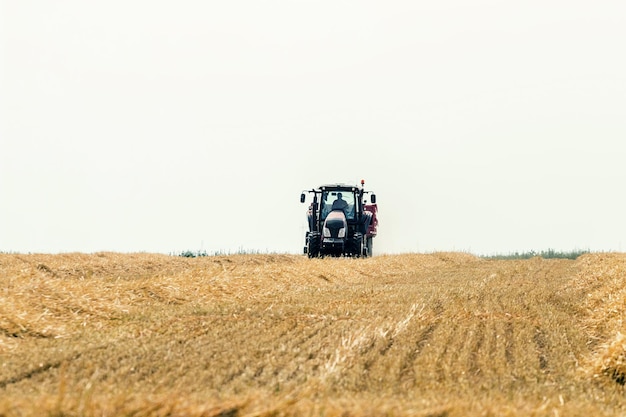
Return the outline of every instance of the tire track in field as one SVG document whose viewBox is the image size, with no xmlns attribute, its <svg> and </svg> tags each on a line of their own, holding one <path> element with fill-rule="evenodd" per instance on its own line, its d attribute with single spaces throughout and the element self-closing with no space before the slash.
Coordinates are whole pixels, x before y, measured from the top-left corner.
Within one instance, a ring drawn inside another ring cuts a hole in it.
<svg viewBox="0 0 626 417">
<path fill-rule="evenodd" d="M 384 322 L 368 320 L 356 326 L 351 326 L 350 330 L 343 335 L 341 343 L 336 348 L 336 352 L 327 364 L 331 372 L 322 379 L 332 375 L 334 382 L 341 386 L 346 385 L 344 381 L 349 381 L 357 391 L 382 389 L 389 381 L 397 379 L 398 373 L 412 373 L 411 365 L 413 358 L 421 352 L 422 348 L 428 341 L 435 329 L 438 321 L 437 314 L 434 309 L 426 309 L 427 303 L 414 303 L 397 309 L 403 313 L 387 318 Z"/>
<path fill-rule="evenodd" d="M 483 344 L 485 339 L 486 324 L 484 319 L 479 319 L 478 323 L 470 334 L 468 346 L 468 358 L 467 369 L 469 375 L 478 375 L 481 371 L 481 366 L 480 364 Z"/>
<path fill-rule="evenodd" d="M 571 306 L 571 301 L 554 296 L 556 288 L 567 283 L 571 267 L 560 268 L 548 262 L 526 263 L 486 263 L 487 268 L 480 269 L 459 276 L 449 282 L 450 294 L 460 294 L 446 303 L 438 323 L 432 323 L 413 338 L 412 342 L 416 348 L 408 351 L 399 367 L 398 378 L 405 389 L 414 388 L 419 382 L 426 383 L 429 375 L 439 384 L 485 384 L 509 383 L 517 378 L 533 378 L 552 372 L 551 355 L 561 356 L 560 351 L 568 352 L 567 339 L 576 335 L 553 336 L 554 322 L 562 323 L 565 328 L 572 329 Z M 504 269 L 498 272 L 487 267 L 494 265 Z M 431 341 L 428 346 L 419 340 L 423 338 Z M 556 345 L 559 350 L 558 354 L 553 353 Z M 426 356 L 420 361 L 421 351 Z"/>
<path fill-rule="evenodd" d="M 482 348 L 485 338 L 485 322 L 490 302 L 488 291 L 489 287 L 482 278 L 481 274 L 474 271 L 476 275 L 466 276 L 466 282 L 457 282 L 462 287 L 465 300 L 459 299 L 459 304 L 450 304 L 445 311 L 446 327 L 445 338 L 440 339 L 439 344 L 440 351 L 435 362 L 436 377 L 438 382 L 447 384 L 453 382 L 465 383 L 470 376 L 481 373 Z"/>
<path fill-rule="evenodd" d="M 538 365 L 540 370 L 547 370 L 548 366 L 548 341 L 545 332 L 539 327 L 535 327 L 533 341 L 536 347 L 537 354 L 538 358 Z"/>
<path fill-rule="evenodd" d="M 77 354 L 72 357 L 56 361 L 48 362 L 39 366 L 26 371 L 13 377 L 0 381 L 0 390 L 10 385 L 18 383 L 25 380 L 30 379 L 38 375 L 60 367 L 63 363 L 77 359 L 82 355 Z"/>
<path fill-rule="evenodd" d="M 419 335 L 415 343 L 415 347 L 402 359 L 398 377 L 404 389 L 409 389 L 415 386 L 416 382 L 415 361 L 422 351 L 424 347 L 432 337 L 439 324 L 438 320 L 427 325 Z"/>
<path fill-rule="evenodd" d="M 328 358 L 324 357 L 324 344 L 336 333 L 335 328 L 339 320 L 330 316 L 305 316 L 295 317 L 288 314 L 284 317 L 277 317 L 260 330 L 258 336 L 251 335 L 249 331 L 244 336 L 255 340 L 256 344 L 244 349 L 240 348 L 246 343 L 243 339 L 237 342 L 239 352 L 244 351 L 242 357 L 230 361 L 225 359 L 216 359 L 220 363 L 229 363 L 230 372 L 216 384 L 226 390 L 244 386 L 273 387 L 281 389 L 287 386 L 303 383 L 306 379 L 322 372 L 323 367 Z"/>
<path fill-rule="evenodd" d="M 491 373 L 510 384 L 519 379 L 536 378 L 542 374 L 548 362 L 548 357 L 545 350 L 546 341 L 542 331 L 542 315 L 538 310 L 545 306 L 544 295 L 547 289 L 546 285 L 551 283 L 545 278 L 546 272 L 544 267 L 537 268 L 532 264 L 522 264 L 528 268 L 521 268 L 519 263 L 514 263 L 516 274 L 508 274 L 510 282 L 505 279 L 500 280 L 501 289 L 496 293 L 505 295 L 499 298 L 492 296 L 492 303 L 498 314 L 494 319 L 502 321 L 501 327 L 503 340 L 503 361 L 487 362 L 491 368 Z M 502 276 L 507 276 L 505 271 Z"/>
<path fill-rule="evenodd" d="M 443 382 L 446 378 L 448 373 L 446 364 L 453 361 L 452 359 L 448 360 L 447 358 L 452 356 L 455 354 L 449 352 L 450 350 L 454 351 L 456 348 L 454 342 L 458 335 L 458 329 L 459 325 L 457 321 L 453 321 L 448 323 L 441 329 L 445 332 L 442 336 L 444 337 L 443 342 L 436 345 L 434 345 L 436 350 L 436 357 L 433 363 L 433 367 L 435 379 L 438 382 Z"/>
<path fill-rule="evenodd" d="M 512 318 L 508 317 L 505 322 L 504 338 L 505 342 L 505 347 L 504 354 L 506 362 L 509 367 L 514 367 L 516 362 L 514 353 L 516 348 L 515 336 L 515 327 Z"/>
<path fill-rule="evenodd" d="M 432 338 L 434 334 L 441 322 L 441 315 L 444 311 L 441 301 L 439 300 L 434 304 L 433 311 L 433 317 L 428 323 L 420 332 L 416 332 L 417 336 L 414 342 L 414 347 L 403 357 L 399 371 L 398 378 L 401 384 L 404 389 L 410 389 L 414 387 L 416 383 L 416 368 L 415 363 L 417 358 L 422 352 Z"/>
<path fill-rule="evenodd" d="M 307 318 L 303 324 L 303 326 L 309 329 L 312 325 L 309 321 L 313 322 L 313 329 L 304 333 L 300 327 L 292 334 L 286 335 L 283 344 L 287 347 L 281 364 L 283 371 L 282 375 L 286 383 L 296 384 L 304 382 L 308 378 L 317 375 L 321 372 L 327 358 L 324 357 L 324 352 L 323 347 L 332 336 L 336 327 L 341 325 L 335 317 L 319 317 L 315 316 Z"/>
<path fill-rule="evenodd" d="M 250 329 L 243 328 L 238 334 L 238 339 L 235 344 L 237 349 L 241 354 L 237 357 L 218 359 L 217 362 L 228 366 L 229 374 L 217 384 L 227 389 L 231 386 L 250 384 L 254 385 L 264 379 L 268 384 L 272 379 L 283 378 L 284 368 L 284 357 L 291 354 L 287 340 L 293 335 L 297 334 L 297 321 L 287 318 L 279 322 L 277 318 L 273 318 L 265 323 L 251 335 Z M 254 345 L 245 344 L 247 338 L 255 341 Z"/>
<path fill-rule="evenodd" d="M 105 345 L 88 349 L 84 351 L 80 351 L 61 359 L 48 361 L 12 377 L 0 381 L 0 389 L 3 389 L 10 385 L 19 383 L 23 381 L 28 380 L 52 370 L 57 369 L 64 365 L 75 361 L 87 354 L 99 350 L 109 349 L 114 343 L 108 343 Z"/>
</svg>

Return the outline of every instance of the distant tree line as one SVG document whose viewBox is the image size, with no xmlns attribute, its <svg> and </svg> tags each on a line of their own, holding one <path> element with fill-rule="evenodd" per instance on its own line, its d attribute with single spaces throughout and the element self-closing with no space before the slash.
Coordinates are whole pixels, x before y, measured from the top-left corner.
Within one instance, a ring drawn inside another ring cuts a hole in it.
<svg viewBox="0 0 626 417">
<path fill-rule="evenodd" d="M 524 252 L 517 252 L 506 254 L 502 254 L 483 256 L 481 257 L 489 259 L 513 260 L 518 259 L 529 259 L 535 257 L 540 257 L 546 259 L 569 259 L 574 260 L 584 254 L 591 253 L 587 250 L 558 251 L 553 249 L 550 249 L 537 252 L 533 250 Z"/>
</svg>

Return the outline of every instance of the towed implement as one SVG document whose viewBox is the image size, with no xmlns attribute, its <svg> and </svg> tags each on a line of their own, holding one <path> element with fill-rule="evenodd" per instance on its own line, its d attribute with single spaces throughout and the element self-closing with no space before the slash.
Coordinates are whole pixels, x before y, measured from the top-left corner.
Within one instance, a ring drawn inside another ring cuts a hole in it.
<svg viewBox="0 0 626 417">
<path fill-rule="evenodd" d="M 377 234 L 377 212 L 376 195 L 364 189 L 364 183 L 362 179 L 360 187 L 343 184 L 333 184 L 323 185 L 318 188 L 305 191 L 301 194 L 301 203 L 306 202 L 306 193 L 312 194 L 313 198 L 307 211 L 308 227 L 305 238 L 304 252 L 310 258 L 327 256 L 342 256 L 365 257 L 373 255 L 373 239 Z M 370 193 L 370 203 L 364 200 L 365 195 Z"/>
</svg>

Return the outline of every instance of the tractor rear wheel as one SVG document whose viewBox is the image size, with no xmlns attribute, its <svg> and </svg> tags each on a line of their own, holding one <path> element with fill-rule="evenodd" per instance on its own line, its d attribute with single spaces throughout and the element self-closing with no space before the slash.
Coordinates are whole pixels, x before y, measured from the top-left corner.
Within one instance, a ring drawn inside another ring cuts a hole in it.
<svg viewBox="0 0 626 417">
<path fill-rule="evenodd" d="M 363 250 L 364 246 L 364 239 L 362 233 L 355 233 L 350 241 L 349 254 L 352 257 L 357 257 L 366 256 Z"/>
<path fill-rule="evenodd" d="M 371 257 L 373 254 L 373 238 L 369 236 L 368 236 L 366 240 L 366 255 L 367 257 Z"/>
</svg>

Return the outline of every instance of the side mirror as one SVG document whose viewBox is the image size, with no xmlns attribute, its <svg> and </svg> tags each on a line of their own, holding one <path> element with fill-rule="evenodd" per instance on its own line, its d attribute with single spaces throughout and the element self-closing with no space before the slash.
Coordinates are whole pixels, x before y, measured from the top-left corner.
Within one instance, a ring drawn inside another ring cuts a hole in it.
<svg viewBox="0 0 626 417">
<path fill-rule="evenodd" d="M 302 193 L 300 197 L 300 202 L 303 203 L 305 202 L 305 199 L 306 197 L 304 193 Z"/>
<path fill-rule="evenodd" d="M 376 204 L 376 196 L 375 194 L 371 194 L 370 199 L 372 204 Z"/>
</svg>

